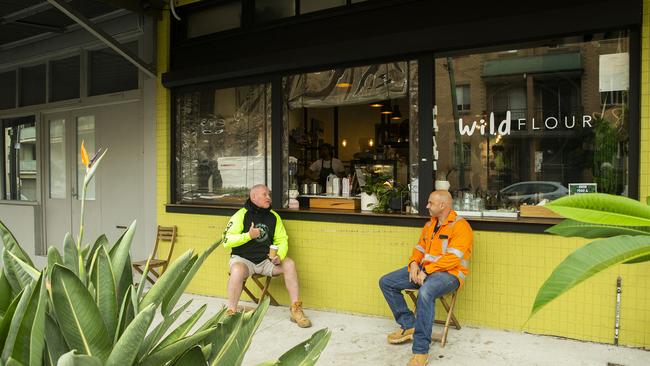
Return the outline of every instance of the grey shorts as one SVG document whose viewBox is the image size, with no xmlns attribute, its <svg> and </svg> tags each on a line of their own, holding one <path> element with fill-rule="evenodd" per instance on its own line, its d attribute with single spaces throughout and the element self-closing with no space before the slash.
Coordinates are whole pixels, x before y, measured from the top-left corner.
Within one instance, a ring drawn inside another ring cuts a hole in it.
<svg viewBox="0 0 650 366">
<path fill-rule="evenodd" d="M 229 262 L 229 266 L 231 269 L 234 263 L 243 263 L 248 269 L 248 273 L 250 277 L 253 274 L 260 274 L 266 276 L 272 276 L 275 265 L 268 259 L 266 259 L 258 264 L 256 264 L 249 260 L 241 257 L 237 255 L 232 255 Z"/>
</svg>

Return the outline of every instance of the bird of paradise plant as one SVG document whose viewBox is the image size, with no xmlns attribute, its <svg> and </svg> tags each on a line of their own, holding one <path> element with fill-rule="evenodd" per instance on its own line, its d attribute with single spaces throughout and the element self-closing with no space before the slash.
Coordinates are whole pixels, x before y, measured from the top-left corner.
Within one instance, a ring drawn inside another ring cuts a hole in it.
<svg viewBox="0 0 650 366">
<path fill-rule="evenodd" d="M 529 318 L 550 302 L 580 283 L 611 266 L 619 264 L 632 264 L 650 261 L 650 198 L 645 204 L 627 197 L 598 193 L 590 193 L 563 197 L 545 206 L 567 219 L 548 229 L 547 232 L 567 237 L 581 237 L 595 240 L 574 251 L 556 267 L 538 291 Z"/>
<path fill-rule="evenodd" d="M 175 309 L 181 296 L 205 260 L 220 244 L 220 240 L 212 244 L 200 256 L 189 250 L 173 261 L 153 286 L 145 291 L 145 275 L 135 284 L 133 280 L 129 253 L 136 226 L 135 220 L 114 245 L 110 246 L 106 235 L 101 235 L 93 245 L 82 246 L 85 192 L 106 152 L 99 151 L 89 158 L 82 141 L 81 158 L 86 169 L 81 197 L 82 205 L 80 231 L 76 243 L 70 234 L 65 235 L 63 255 L 53 246 L 48 249 L 48 264 L 42 271 L 38 270 L 7 227 L 0 221 L 0 234 L 4 245 L 0 273 L 0 366 L 83 365 L 140 365 L 144 366 L 165 365 L 240 365 L 253 336 L 268 308 L 269 302 L 267 297 L 255 311 L 226 316 L 225 308 L 199 326 L 195 327 L 206 309 L 205 304 L 174 329 L 170 329 L 190 304 L 191 300 Z M 262 365 L 314 365 L 332 334 L 328 329 L 321 329 L 313 334 L 311 338 L 288 351 L 277 360 L 267 362 Z M 163 320 L 150 330 L 155 315 L 159 311 Z"/>
</svg>

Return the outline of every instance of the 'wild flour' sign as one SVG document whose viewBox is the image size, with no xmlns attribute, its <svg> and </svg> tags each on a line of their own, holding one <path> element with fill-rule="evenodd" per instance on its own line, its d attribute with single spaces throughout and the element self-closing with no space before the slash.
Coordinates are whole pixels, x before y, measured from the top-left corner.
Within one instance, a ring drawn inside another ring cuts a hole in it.
<svg viewBox="0 0 650 366">
<path fill-rule="evenodd" d="M 470 124 L 464 126 L 462 117 L 458 122 L 458 128 L 461 135 L 472 136 L 477 129 L 481 135 L 510 135 L 513 122 L 511 118 L 511 111 L 506 111 L 506 118 L 496 125 L 494 116 L 494 112 L 490 113 L 489 122 L 482 118 L 478 121 L 474 121 Z M 563 125 L 566 129 L 572 129 L 579 125 L 583 128 L 592 127 L 592 117 L 588 115 L 584 115 L 580 117 L 575 116 L 559 118 L 553 117 L 548 117 L 542 121 L 536 121 L 534 117 L 531 122 L 532 131 L 541 130 L 543 126 L 547 130 L 553 130 Z M 524 118 L 520 118 L 515 121 L 518 130 L 526 129 L 529 122 Z"/>
</svg>

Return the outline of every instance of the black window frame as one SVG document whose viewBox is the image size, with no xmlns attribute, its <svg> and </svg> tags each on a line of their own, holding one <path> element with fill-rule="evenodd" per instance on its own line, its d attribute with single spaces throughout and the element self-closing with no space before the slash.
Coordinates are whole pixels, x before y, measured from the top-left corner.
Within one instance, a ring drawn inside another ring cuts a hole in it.
<svg viewBox="0 0 650 366">
<path fill-rule="evenodd" d="M 631 198 L 639 198 L 641 47 L 641 18 L 639 14 L 640 6 L 631 0 L 606 15 L 603 9 L 612 9 L 606 4 L 566 4 L 566 9 L 558 10 L 558 4 L 541 10 L 541 14 L 530 15 L 521 10 L 505 16 L 522 32 L 507 32 L 500 17 L 493 18 L 488 4 L 482 5 L 474 13 L 480 14 L 480 26 L 484 31 L 477 35 L 473 29 L 458 28 L 460 22 L 431 26 L 425 30 L 409 32 L 411 39 L 407 46 L 399 42 L 396 37 L 404 37 L 404 33 L 388 34 L 381 36 L 381 47 L 375 42 L 353 38 L 346 41 L 347 48 L 356 45 L 357 54 L 337 54 L 337 40 L 333 39 L 332 44 L 309 48 L 316 51 L 314 56 L 302 52 L 303 58 L 295 58 L 300 49 L 279 57 L 274 47 L 281 47 L 280 41 L 270 45 L 275 55 L 266 64 L 254 64 L 244 56 L 240 65 L 237 58 L 215 61 L 195 60 L 192 55 L 206 47 L 233 43 L 244 44 L 253 40 L 260 31 L 289 29 L 294 32 L 312 21 L 316 24 L 322 19 L 336 16 L 362 18 L 364 13 L 354 14 L 345 7 L 345 11 L 333 9 L 262 25 L 251 23 L 250 29 L 240 29 L 233 33 L 212 35 L 200 40 L 184 40 L 177 23 L 172 23 L 172 69 L 163 75 L 163 85 L 172 89 L 183 86 L 214 81 L 226 82 L 247 79 L 258 83 L 261 77 L 280 80 L 285 75 L 315 71 L 328 67 L 346 67 L 385 62 L 401 57 L 418 60 L 419 107 L 421 111 L 432 110 L 435 71 L 433 65 L 435 58 L 444 55 L 458 56 L 479 51 L 486 52 L 540 46 L 558 38 L 575 36 L 588 38 L 591 33 L 623 29 L 629 32 L 630 73 L 629 128 L 631 137 L 629 147 L 628 193 Z M 315 213 L 280 209 L 282 216 L 291 219 L 315 221 L 421 226 L 427 216 L 401 217 L 380 214 L 366 215 Z M 484 219 L 470 219 L 473 227 L 477 230 L 541 233 L 559 219 L 537 219 L 520 218 L 516 220 Z M 421 179 L 429 175 L 434 176 L 432 142 L 421 138 L 418 148 L 420 152 L 420 207 L 426 206 L 426 195 L 433 187 L 433 179 Z M 355 4 L 389 16 L 394 12 L 401 14 L 402 9 L 428 9 L 424 1 L 406 0 L 397 5 L 396 1 L 386 0 Z M 218 207 L 188 207 L 181 205 L 167 204 L 167 212 L 178 212 L 225 215 L 234 213 L 234 208 Z M 433 136 L 431 113 L 419 113 L 420 136 Z M 458 30 L 453 39 L 435 36 L 435 34 L 446 34 L 445 30 Z M 283 167 L 280 155 L 274 152 L 273 166 Z M 554 24 L 539 21 L 551 16 L 557 20 Z M 441 7 L 455 9 L 459 4 L 446 4 Z M 584 16 L 577 20 L 573 14 L 579 10 Z M 273 146 L 281 146 L 276 139 L 279 134 L 274 134 Z M 364 55 L 366 59 L 359 61 L 358 55 Z M 272 119 L 272 128 L 281 128 L 275 124 Z M 272 114 L 281 113 L 274 107 Z"/>
</svg>

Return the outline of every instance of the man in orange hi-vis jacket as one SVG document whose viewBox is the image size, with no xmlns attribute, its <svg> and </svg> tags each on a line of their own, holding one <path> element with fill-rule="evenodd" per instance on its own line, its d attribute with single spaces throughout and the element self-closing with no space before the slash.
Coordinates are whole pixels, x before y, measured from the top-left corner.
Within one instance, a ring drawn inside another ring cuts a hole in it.
<svg viewBox="0 0 650 366">
<path fill-rule="evenodd" d="M 379 280 L 379 285 L 400 329 L 388 335 L 388 343 L 398 344 L 413 340 L 412 350 L 413 354 L 407 366 L 423 366 L 427 364 L 434 316 L 435 299 L 453 291 L 463 284 L 468 272 L 468 262 L 472 251 L 473 233 L 468 222 L 452 210 L 452 198 L 448 191 L 438 191 L 431 192 L 427 206 L 432 219 L 424 225 L 420 238 L 409 259 L 407 266 L 385 275 Z M 416 310 L 416 314 L 409 310 L 402 293 L 404 289 L 419 289 Z"/>
</svg>

